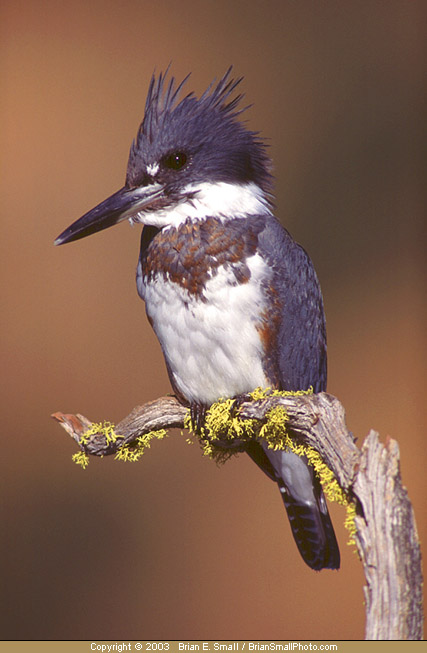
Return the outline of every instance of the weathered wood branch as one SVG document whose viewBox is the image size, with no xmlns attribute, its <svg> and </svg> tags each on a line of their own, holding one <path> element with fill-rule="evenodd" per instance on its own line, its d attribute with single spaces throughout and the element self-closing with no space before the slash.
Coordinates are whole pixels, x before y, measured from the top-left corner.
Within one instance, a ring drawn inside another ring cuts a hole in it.
<svg viewBox="0 0 427 653">
<path fill-rule="evenodd" d="M 278 405 L 284 406 L 289 416 L 289 427 L 294 436 L 317 450 L 334 473 L 342 489 L 351 494 L 357 503 L 356 530 L 356 544 L 365 571 L 366 639 L 397 640 L 421 640 L 423 623 L 421 553 L 412 505 L 401 481 L 399 466 L 399 449 L 396 441 L 389 439 L 381 445 L 377 432 L 371 431 L 359 450 L 346 426 L 344 409 L 336 398 L 325 393 L 293 397 L 272 397 L 262 400 L 242 403 L 238 417 L 245 419 L 256 419 L 262 424 L 271 408 Z M 82 415 L 66 415 L 57 412 L 53 416 L 85 452 L 91 455 L 103 456 L 115 453 L 124 445 L 134 442 L 137 437 L 156 429 L 183 428 L 187 410 L 173 397 L 162 398 L 137 407 L 114 428 L 122 437 L 114 442 L 107 442 L 104 435 L 96 433 L 82 444 L 82 436 L 93 424 Z M 215 440 L 215 445 L 227 449 L 231 443 L 224 438 L 223 442 Z"/>
</svg>

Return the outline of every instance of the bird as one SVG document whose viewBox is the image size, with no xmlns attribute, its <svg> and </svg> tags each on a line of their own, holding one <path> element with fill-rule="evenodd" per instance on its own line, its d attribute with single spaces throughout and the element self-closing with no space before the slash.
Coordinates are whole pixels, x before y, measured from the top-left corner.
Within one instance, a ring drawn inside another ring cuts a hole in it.
<svg viewBox="0 0 427 653">
<path fill-rule="evenodd" d="M 240 399 L 258 387 L 290 391 L 313 389 L 316 394 L 326 390 L 327 374 L 326 328 L 322 294 L 312 260 L 275 216 L 272 167 L 265 140 L 241 121 L 243 95 L 237 89 L 244 77 L 233 78 L 232 65 L 218 81 L 214 79 L 200 96 L 183 92 L 190 74 L 178 83 L 169 70 L 152 75 L 145 104 L 144 117 L 130 148 L 125 185 L 68 227 L 54 242 L 57 246 L 86 237 L 127 219 L 132 224 L 143 224 L 136 278 L 138 295 L 144 300 L 147 317 L 160 343 L 171 385 L 178 400 L 190 409 L 194 427 L 199 431 L 203 426 L 207 409 L 220 398 Z M 304 562 L 313 570 L 340 568 L 340 552 L 321 485 L 308 461 L 289 450 L 274 450 L 265 443 L 255 441 L 245 444 L 245 451 L 269 478 L 277 484 L 288 515 L 293 537 Z"/>
</svg>

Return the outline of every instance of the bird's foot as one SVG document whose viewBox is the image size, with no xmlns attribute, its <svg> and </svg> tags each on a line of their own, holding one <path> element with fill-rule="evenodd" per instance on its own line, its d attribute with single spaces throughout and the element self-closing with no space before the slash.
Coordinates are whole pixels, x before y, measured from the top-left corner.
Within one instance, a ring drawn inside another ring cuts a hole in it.
<svg viewBox="0 0 427 653">
<path fill-rule="evenodd" d="M 205 404 L 195 403 L 191 403 L 190 408 L 190 413 L 192 429 L 197 435 L 201 435 L 203 428 L 205 424 L 206 412 L 208 408 Z"/>
<path fill-rule="evenodd" d="M 233 398 L 233 403 L 230 410 L 230 414 L 232 418 L 238 416 L 238 413 L 242 404 L 246 402 L 251 400 L 250 394 L 248 393 L 243 393 L 239 395 L 238 395 Z"/>
</svg>

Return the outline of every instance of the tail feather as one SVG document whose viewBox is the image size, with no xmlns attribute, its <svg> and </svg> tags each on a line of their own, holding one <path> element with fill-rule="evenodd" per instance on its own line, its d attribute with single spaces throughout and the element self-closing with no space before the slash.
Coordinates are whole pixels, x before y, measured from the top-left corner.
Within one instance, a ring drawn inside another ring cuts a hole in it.
<svg viewBox="0 0 427 653">
<path fill-rule="evenodd" d="M 308 566 L 315 570 L 320 570 L 324 568 L 335 569 L 340 568 L 340 553 L 324 495 L 320 483 L 313 470 L 306 460 L 289 451 L 274 451 L 265 444 L 256 448 L 248 449 L 248 453 L 267 475 L 277 482 L 286 508 L 293 536 L 301 556 Z"/>
<path fill-rule="evenodd" d="M 301 502 L 294 498 L 283 483 L 279 480 L 278 484 L 287 512 L 293 536 L 301 556 L 308 566 L 315 570 L 320 570 L 324 568 L 335 569 L 340 568 L 340 553 L 332 524 L 321 487 L 315 488 L 317 502 L 308 504 Z"/>
</svg>

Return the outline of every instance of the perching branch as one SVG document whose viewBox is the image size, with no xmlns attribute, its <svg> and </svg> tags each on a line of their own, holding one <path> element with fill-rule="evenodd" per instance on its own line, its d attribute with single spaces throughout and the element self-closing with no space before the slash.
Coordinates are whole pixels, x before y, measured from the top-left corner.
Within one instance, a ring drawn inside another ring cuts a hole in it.
<svg viewBox="0 0 427 653">
<path fill-rule="evenodd" d="M 327 465 L 334 472 L 340 487 L 356 501 L 355 538 L 357 547 L 364 569 L 367 584 L 364 589 L 366 605 L 366 640 L 422 640 L 422 579 L 420 546 L 412 506 L 401 482 L 399 466 L 399 451 L 397 442 L 388 438 L 385 445 L 381 444 L 377 432 L 371 431 L 365 440 L 360 451 L 355 445 L 353 436 L 346 427 L 344 410 L 337 398 L 325 393 L 316 395 L 268 397 L 262 400 L 245 402 L 240 406 L 239 419 L 258 419 L 260 427 L 265 422 L 268 413 L 273 407 L 284 406 L 289 419 L 288 427 L 294 437 L 318 451 Z M 121 437 L 109 442 L 100 431 L 82 440 L 83 435 L 93 423 L 81 415 L 65 415 L 59 412 L 52 415 L 88 455 L 102 456 L 116 453 L 123 445 L 135 442 L 137 438 L 157 429 L 183 428 L 188 411 L 173 397 L 164 397 L 137 407 L 113 429 Z M 214 446 L 226 449 L 230 448 L 230 441 L 218 439 Z"/>
</svg>

